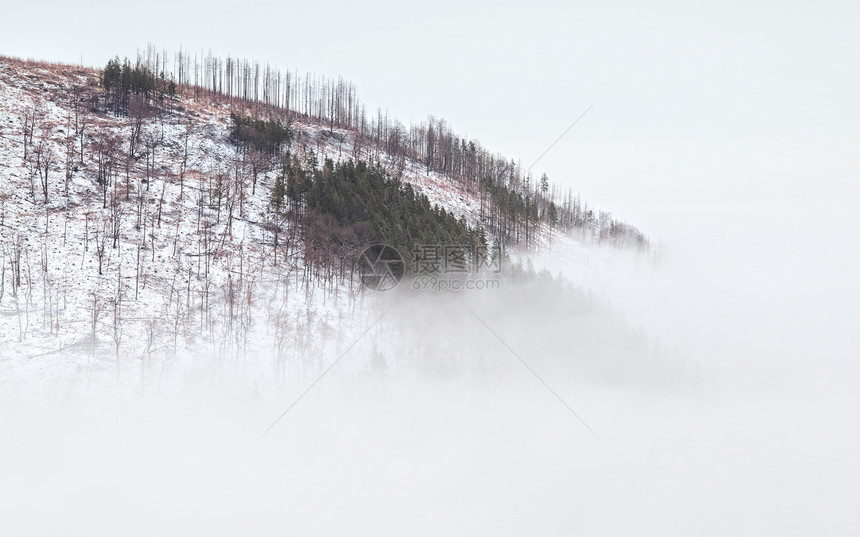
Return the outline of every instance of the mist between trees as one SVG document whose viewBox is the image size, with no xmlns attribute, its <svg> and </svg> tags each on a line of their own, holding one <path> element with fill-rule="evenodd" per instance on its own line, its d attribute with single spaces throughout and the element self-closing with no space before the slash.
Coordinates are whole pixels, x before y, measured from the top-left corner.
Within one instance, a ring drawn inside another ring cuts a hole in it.
<svg viewBox="0 0 860 537">
<path fill-rule="evenodd" d="M 437 173 L 481 199 L 483 219 L 506 241 L 529 242 L 533 226 L 542 220 L 569 232 L 576 231 L 580 237 L 640 247 L 649 246 L 645 234 L 609 213 L 591 208 L 571 191 L 562 192 L 544 175 L 534 179 L 515 161 L 484 148 L 479 142 L 458 136 L 444 119 L 433 118 L 407 127 L 380 109 L 372 114 L 358 97 L 356 87 L 347 80 L 286 71 L 251 60 L 178 51 L 172 58 L 166 51 L 159 52 L 150 46 L 133 61 L 114 59 L 108 63 L 102 74 L 105 90 L 116 89 L 113 106 L 121 111 L 129 93 L 155 95 L 159 99 L 177 92 L 197 100 L 247 104 L 255 117 L 277 116 L 287 124 L 294 120 L 312 122 L 334 134 L 336 129 L 353 132 L 353 155 L 356 160 L 366 146 L 371 149 L 369 161 L 377 160 L 382 152 L 392 161 L 391 171 L 398 176 L 408 164 L 423 166 L 424 171 Z"/>
<path fill-rule="evenodd" d="M 26 349 L 27 342 L 48 341 L 50 349 L 86 349 L 86 373 L 104 369 L 108 352 L 117 378 L 133 363 L 139 365 L 141 378 L 161 377 L 182 349 L 202 345 L 233 367 L 246 367 L 246 356 L 265 340 L 285 368 L 287 341 L 310 362 L 317 346 L 330 337 L 332 311 L 338 312 L 337 326 L 359 326 L 367 321 L 354 272 L 356 255 L 367 245 L 384 241 L 408 255 L 418 245 L 455 245 L 478 253 L 494 246 L 536 249 L 553 230 L 611 244 L 647 247 L 647 239 L 635 229 L 589 209 L 571 195 L 561 198 L 545 178 L 533 184 L 514 164 L 454 135 L 442 121 L 431 120 L 408 130 L 381 114 L 369 119 L 351 83 L 292 75 L 242 60 L 192 59 L 180 52 L 170 72 L 163 57 L 150 49 L 133 62 L 113 60 L 101 71 L 2 59 L 2 76 L 15 93 L 15 112 L 8 116 L 9 130 L 3 132 L 3 151 L 13 165 L 0 196 L 0 307 L 6 311 L 5 334 Z M 417 177 L 440 177 L 439 191 L 464 200 L 476 200 L 473 213 L 462 206 L 441 206 L 409 182 Z"/>
</svg>

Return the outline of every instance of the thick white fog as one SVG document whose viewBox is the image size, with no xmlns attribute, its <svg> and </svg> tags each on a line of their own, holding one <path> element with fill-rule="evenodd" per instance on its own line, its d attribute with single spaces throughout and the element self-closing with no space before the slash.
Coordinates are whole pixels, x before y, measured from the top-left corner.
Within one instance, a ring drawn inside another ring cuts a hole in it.
<svg viewBox="0 0 860 537">
<path fill-rule="evenodd" d="M 233 535 L 237 534 L 376 535 L 573 535 L 854 535 L 860 528 L 860 402 L 856 359 L 857 284 L 850 278 L 857 266 L 849 241 L 852 229 L 834 201 L 829 226 L 797 220 L 795 206 L 764 208 L 734 207 L 737 223 L 730 227 L 704 210 L 684 220 L 684 228 L 658 258 L 604 249 L 558 249 L 543 262 L 583 288 L 565 298 L 575 305 L 569 312 L 546 292 L 506 290 L 449 297 L 381 297 L 385 304 L 402 299 L 379 329 L 370 332 L 386 362 L 381 371 L 367 372 L 365 351 L 349 353 L 263 438 L 262 433 L 316 377 L 316 373 L 280 392 L 219 379 L 189 379 L 185 389 L 152 393 L 104 386 L 4 398 L 0 420 L 0 504 L 5 535 Z M 470 316 L 465 301 L 597 432 L 591 434 L 498 340 Z M 651 342 L 623 344 L 625 323 Z"/>
<path fill-rule="evenodd" d="M 544 283 L 459 294 L 421 293 L 366 295 L 357 324 L 321 358 L 274 375 L 270 355 L 253 356 L 247 374 L 190 353 L 159 382 L 141 386 L 130 373 L 114 383 L 111 369 L 88 384 L 87 374 L 52 355 L 26 359 L 0 355 L 0 453 L 0 535 L 126 536 L 343 535 L 375 536 L 503 535 L 700 536 L 860 536 L 860 254 L 858 243 L 858 7 L 850 3 L 732 2 L 701 6 L 667 2 L 507 3 L 413 7 L 406 4 L 315 4 L 157 2 L 151 6 L 85 8 L 72 2 L 34 2 L 5 6 L 3 53 L 101 65 L 114 54 L 131 55 L 149 39 L 173 49 L 209 49 L 354 79 L 372 106 L 387 106 L 406 123 L 430 112 L 527 166 L 591 101 L 601 101 L 535 169 L 647 232 L 655 248 L 645 255 L 558 239 L 532 263 Z M 341 350 L 393 302 L 392 310 L 337 362 Z"/>
</svg>

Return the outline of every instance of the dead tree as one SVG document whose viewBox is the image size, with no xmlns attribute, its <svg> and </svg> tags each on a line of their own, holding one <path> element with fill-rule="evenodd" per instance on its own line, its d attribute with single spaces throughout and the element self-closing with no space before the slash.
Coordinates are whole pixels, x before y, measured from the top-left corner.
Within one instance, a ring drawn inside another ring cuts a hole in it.
<svg viewBox="0 0 860 537">
<path fill-rule="evenodd" d="M 76 115 L 76 132 L 79 140 L 80 148 L 80 164 L 84 165 L 84 146 L 87 127 L 90 125 L 90 111 L 89 106 L 82 106 Z"/>
<path fill-rule="evenodd" d="M 116 293 L 112 300 L 113 310 L 112 327 L 111 336 L 114 342 L 114 346 L 116 366 L 116 380 L 120 379 L 120 350 L 124 329 L 124 322 L 122 315 L 123 295 L 124 291 L 123 287 L 121 265 L 117 272 L 117 284 Z"/>
<path fill-rule="evenodd" d="M 101 231 L 97 228 L 95 232 L 95 242 L 96 254 L 98 262 L 98 274 L 103 276 L 103 265 L 105 258 L 105 251 L 107 234 L 106 229 L 106 225 L 103 221 Z"/>
<path fill-rule="evenodd" d="M 28 160 L 28 149 L 32 142 L 35 129 L 37 110 L 35 106 L 27 106 L 21 111 L 23 146 L 24 150 L 23 155 L 24 162 Z"/>
<path fill-rule="evenodd" d="M 33 154 L 33 161 L 39 177 L 45 205 L 49 202 L 48 190 L 49 188 L 49 173 L 50 169 L 53 164 L 55 156 L 51 140 L 51 128 L 44 130 L 38 144 L 34 149 Z"/>
</svg>

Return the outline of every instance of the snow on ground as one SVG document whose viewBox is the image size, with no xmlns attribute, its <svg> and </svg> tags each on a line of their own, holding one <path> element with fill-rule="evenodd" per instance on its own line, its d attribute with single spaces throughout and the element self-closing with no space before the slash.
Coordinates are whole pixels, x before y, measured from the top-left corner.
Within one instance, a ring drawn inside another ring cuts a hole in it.
<svg viewBox="0 0 860 537">
<path fill-rule="evenodd" d="M 271 232 L 266 228 L 268 200 L 278 169 L 260 173 L 254 186 L 251 168 L 228 139 L 230 104 L 181 99 L 170 105 L 170 113 L 145 119 L 140 139 L 158 140 L 148 182 L 144 148 L 132 159 L 126 153 L 132 128 L 129 118 L 89 113 L 82 161 L 78 139 L 66 195 L 64 181 L 66 148 L 60 141 L 74 130 L 70 104 L 72 84 L 95 85 L 92 70 L 0 60 L 0 268 L 3 272 L 0 300 L 0 385 L 6 392 L 73 393 L 81 389 L 180 390 L 189 383 L 229 382 L 237 389 L 279 393 L 293 391 L 335 361 L 357 339 L 352 375 L 371 369 L 375 360 L 409 375 L 406 369 L 444 371 L 481 369 L 486 342 L 450 320 L 442 337 L 428 337 L 410 311 L 447 311 L 437 303 L 412 302 L 391 322 L 406 334 L 402 342 L 390 336 L 390 324 L 373 327 L 373 337 L 361 339 L 390 299 L 362 292 L 356 280 L 309 279 L 298 243 L 285 251 L 284 238 L 298 233 L 288 224 L 281 234 L 281 247 L 276 253 Z M 303 159 L 313 150 L 318 161 L 358 158 L 383 164 L 448 211 L 479 225 L 480 202 L 474 194 L 413 162 L 393 162 L 387 155 L 353 142 L 354 133 L 298 121 L 293 124 L 297 137 L 290 149 Z M 574 238 L 541 227 L 534 242 L 551 256 L 560 251 L 579 259 L 591 251 Z M 97 181 L 99 141 L 109 134 L 121 141 L 114 153 L 116 187 L 104 192 Z M 46 140 L 55 157 L 49 171 L 49 196 L 46 204 L 32 159 L 34 149 L 50 126 L 52 136 Z M 28 160 L 23 159 L 24 112 L 38 112 Z M 229 209 L 216 193 L 241 183 L 244 192 Z M 413 361 L 402 359 L 418 346 L 445 358 Z M 530 252 L 509 251 L 511 263 L 529 266 Z M 624 323 L 601 318 L 598 332 L 620 330 Z M 612 368 L 629 361 L 628 348 L 620 346 Z M 504 310 L 503 302 L 486 302 L 489 311 Z M 20 268 L 21 286 L 13 286 L 13 272 Z M 518 323 L 505 317 L 498 321 L 512 327 Z M 598 376 L 614 377 L 614 373 L 597 371 Z M 586 369 L 597 361 L 583 359 Z M 463 348 L 460 337 L 472 342 Z"/>
<path fill-rule="evenodd" d="M 142 131 L 164 140 L 156 149 L 154 179 L 144 184 L 144 159 L 132 161 L 126 200 L 125 154 L 118 150 L 115 170 L 121 214 L 115 245 L 110 199 L 103 209 L 93 136 L 86 140 L 83 165 L 76 156 L 67 198 L 63 186 L 65 149 L 59 142 L 70 120 L 66 88 L 72 80 L 92 83 L 92 73 L 67 73 L 62 67 L 37 67 L 5 60 L 0 63 L 0 199 L 2 203 L 0 246 L 5 287 L 0 302 L 0 353 L 8 371 L 13 360 L 20 369 L 19 375 L 5 375 L 3 380 L 17 386 L 25 379 L 44 383 L 47 390 L 97 374 L 111 377 L 117 353 L 124 357 L 115 374 L 123 378 L 162 378 L 165 370 L 196 366 L 176 363 L 174 348 L 231 357 L 272 353 L 273 334 L 285 331 L 279 325 L 290 326 L 290 344 L 299 332 L 324 333 L 320 328 L 349 314 L 350 321 L 362 317 L 345 299 L 352 290 L 305 280 L 299 254 L 274 262 L 270 237 L 262 224 L 275 171 L 261 175 L 252 196 L 246 170 L 228 139 L 225 111 L 209 107 L 192 108 L 160 121 L 156 117 L 147 121 Z M 33 165 L 23 160 L 23 111 L 30 107 L 38 108 L 34 144 L 48 125 L 54 125 L 50 147 L 56 157 L 49 171 L 49 202 L 45 205 Z M 210 206 L 211 177 L 239 173 L 249 192 L 227 231 L 226 216 Z M 111 133 L 125 141 L 131 129 L 122 117 L 90 115 L 89 133 Z M 23 286 L 12 292 L 12 258 L 20 259 Z M 217 249 L 209 267 L 200 248 Z M 318 339 L 307 353 L 325 344 L 321 336 L 307 336 Z M 189 157 L 183 172 L 186 133 Z M 211 226 L 208 243 L 202 240 L 206 226 Z"/>
<path fill-rule="evenodd" d="M 75 133 L 71 86 L 95 86 L 94 71 L 5 59 L 0 61 L 0 265 L 4 271 L 0 310 L 0 356 L 10 374 L 3 378 L 10 386 L 34 384 L 33 389 L 49 391 L 99 378 L 158 385 L 173 373 L 205 368 L 212 354 L 250 380 L 250 368 L 276 368 L 285 380 L 284 364 L 311 364 L 315 354 L 333 355 L 367 325 L 374 300 L 355 300 L 357 285 L 307 280 L 299 249 L 274 254 L 272 234 L 265 227 L 268 198 L 278 170 L 261 173 L 253 186 L 251 169 L 228 139 L 230 104 L 179 99 L 166 116 L 145 118 L 135 159 L 126 155 L 132 128 L 129 118 L 88 113 L 82 163 L 78 138 L 66 196 L 64 181 L 66 149 L 62 140 Z M 402 172 L 402 177 L 436 204 L 476 225 L 481 204 L 474 194 L 411 161 L 400 164 L 366 146 L 355 156 L 352 132 L 297 121 L 292 124 L 298 137 L 291 150 L 303 159 L 313 149 L 318 160 L 361 158 Z M 108 134 L 120 141 L 114 153 L 114 176 L 118 186 L 104 193 L 98 183 L 98 142 Z M 245 193 L 228 226 L 227 205 L 213 202 L 219 176 L 242 181 Z M 45 132 L 51 133 L 42 152 L 54 154 L 49 169 L 48 203 L 44 199 L 33 155 Z M 24 112 L 37 113 L 27 162 L 24 158 Z M 145 139 L 158 140 L 148 182 Z M 20 270 L 22 287 L 12 288 L 13 259 Z M 549 233 L 542 232 L 537 240 L 548 244 Z M 215 253 L 207 264 L 206 248 Z M 288 227 L 281 236 L 296 232 Z"/>
<path fill-rule="evenodd" d="M 276 267 L 260 219 L 273 175 L 264 175 L 228 236 L 233 256 L 214 257 L 208 307 L 202 287 L 197 210 L 211 173 L 233 173 L 223 106 L 197 106 L 189 140 L 192 150 L 181 200 L 178 186 L 186 115 L 165 123 L 166 143 L 148 203 L 150 218 L 164 188 L 163 224 L 143 251 L 140 278 L 136 278 L 138 233 L 127 213 L 117 249 L 107 247 L 104 274 L 99 278 L 93 235 L 103 217 L 91 154 L 72 177 L 68 208 L 59 187 L 62 170 L 54 169 L 50 204 L 30 195 L 29 170 L 22 162 L 20 111 L 36 92 L 55 91 L 73 73 L 1 60 L 0 65 L 0 248 L 5 276 L 0 316 L 0 534 L 127 535 L 442 535 L 856 535 L 860 527 L 857 338 L 857 260 L 843 254 L 856 226 L 833 226 L 835 252 L 813 239 L 820 231 L 804 222 L 756 217 L 755 222 L 780 222 L 782 245 L 771 231 L 744 226 L 715 247 L 700 237 L 726 237 L 725 215 L 715 209 L 710 228 L 692 227 L 685 255 L 663 257 L 585 247 L 573 238 L 542 232 L 545 254 L 532 260 L 536 270 L 562 271 L 585 289 L 579 310 L 559 312 L 550 296 L 525 288 L 529 308 L 510 308 L 513 293 L 402 300 L 398 295 L 352 295 L 349 287 L 309 284 L 296 260 L 282 257 Z M 680 359 L 667 358 L 591 305 L 594 298 L 619 297 L 630 319 L 682 346 Z M 476 200 L 442 179 L 407 167 L 403 174 L 432 198 L 474 219 Z M 324 158 L 348 159 L 348 140 L 336 143 L 317 126 L 299 125 Z M 9 254 L 21 243 L 25 282 L 16 300 L 10 288 Z M 113 316 L 118 281 L 124 297 L 117 377 Z M 55 100 L 45 99 L 46 116 L 63 125 L 66 117 Z M 123 134 L 122 120 L 100 118 L 101 127 Z M 685 366 L 702 362 L 705 379 L 691 378 Z M 94 345 L 91 328 L 94 296 L 99 307 Z M 572 372 L 551 358 L 585 364 Z M 496 331 L 497 337 L 465 307 L 467 303 Z M 592 435 L 570 411 L 576 411 L 598 434 Z M 281 415 L 285 416 L 264 438 L 260 435 Z M 150 327 L 158 336 L 148 349 Z M 218 218 L 207 207 L 202 218 Z"/>
</svg>

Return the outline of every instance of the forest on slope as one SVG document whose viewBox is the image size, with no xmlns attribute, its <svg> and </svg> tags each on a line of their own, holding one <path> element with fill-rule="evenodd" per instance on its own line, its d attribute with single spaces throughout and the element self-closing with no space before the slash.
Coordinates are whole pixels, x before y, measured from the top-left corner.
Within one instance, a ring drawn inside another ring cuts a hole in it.
<svg viewBox="0 0 860 537">
<path fill-rule="evenodd" d="M 356 255 L 368 245 L 385 241 L 408 254 L 422 244 L 461 246 L 473 256 L 466 262 L 476 264 L 488 247 L 529 251 L 566 238 L 647 249 L 647 240 L 638 230 L 591 209 L 570 195 L 560 198 L 546 180 L 533 185 L 513 163 L 458 138 L 440 122 L 402 130 L 394 120 L 367 117 L 350 84 L 262 72 L 256 63 L 213 60 L 209 69 L 180 55 L 176 72 L 166 71 L 159 55 L 129 61 L 112 60 L 101 70 L 1 58 L 0 65 L 0 323 L 6 348 L 18 354 L 80 352 L 86 357 L 85 373 L 117 374 L 139 366 L 141 378 L 163 373 L 184 349 L 199 348 L 233 367 L 247 367 L 246 357 L 265 344 L 280 371 L 315 363 L 322 352 L 341 346 L 350 326 L 357 330 L 367 322 L 367 311 L 355 305 L 365 300 L 354 275 Z"/>
<path fill-rule="evenodd" d="M 380 109 L 371 115 L 358 96 L 355 86 L 348 81 L 308 75 L 303 76 L 244 59 L 178 52 L 170 61 L 167 54 L 149 47 L 133 61 L 116 58 L 108 62 L 101 75 L 102 85 L 115 113 L 128 115 L 131 95 L 162 100 L 178 93 L 199 101 L 246 105 L 255 118 L 276 117 L 288 125 L 293 121 L 312 123 L 334 135 L 336 130 L 353 134 L 351 152 L 355 161 L 366 151 L 371 162 L 383 156 L 390 162 L 390 172 L 399 177 L 407 164 L 420 165 L 425 173 L 435 173 L 479 199 L 481 224 L 506 243 L 530 244 L 531 234 L 540 223 L 547 223 L 590 240 L 640 247 L 648 247 L 647 235 L 608 212 L 591 208 L 570 190 L 562 192 L 543 174 L 538 179 L 514 160 L 492 152 L 476 140 L 469 140 L 456 134 L 445 120 L 430 116 L 427 120 L 407 127 Z"/>
</svg>

